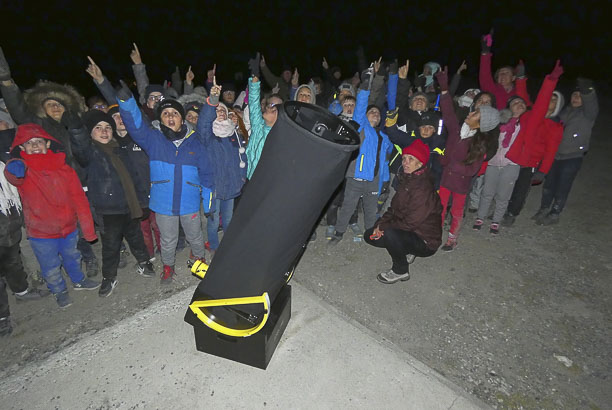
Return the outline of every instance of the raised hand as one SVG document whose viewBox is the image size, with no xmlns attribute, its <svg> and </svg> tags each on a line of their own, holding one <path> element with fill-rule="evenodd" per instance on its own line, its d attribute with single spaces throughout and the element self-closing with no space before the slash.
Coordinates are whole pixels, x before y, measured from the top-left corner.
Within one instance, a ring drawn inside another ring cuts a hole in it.
<svg viewBox="0 0 612 410">
<path fill-rule="evenodd" d="M 291 83 L 294 88 L 298 86 L 299 84 L 299 73 L 297 68 L 296 67 L 292 75 L 291 82 Z"/>
<path fill-rule="evenodd" d="M 463 60 L 457 71 L 457 74 L 460 74 L 467 69 L 467 65 L 465 60 Z"/>
<path fill-rule="evenodd" d="M 435 75 L 441 90 L 444 93 L 448 92 L 448 68 L 446 65 L 443 70 L 438 71 Z"/>
<path fill-rule="evenodd" d="M 263 55 L 262 54 L 259 62 L 259 64 L 260 68 L 264 68 L 266 65 L 265 59 Z"/>
<path fill-rule="evenodd" d="M 273 88 L 272 90 L 272 94 L 276 94 L 280 91 L 280 87 L 278 81 Z"/>
<path fill-rule="evenodd" d="M 382 57 L 382 55 L 378 60 L 373 62 L 373 73 L 376 74 L 377 74 L 380 69 L 381 65 Z"/>
<path fill-rule="evenodd" d="M 192 84 L 195 77 L 195 75 L 192 70 L 190 65 L 187 72 L 186 71 L 185 82 L 190 85 Z"/>
<path fill-rule="evenodd" d="M 209 82 L 213 82 L 213 80 L 216 75 L 216 64 L 215 62 L 212 69 L 207 71 L 207 81 Z"/>
<path fill-rule="evenodd" d="M 406 63 L 406 64 L 400 67 L 399 66 L 398 74 L 400 79 L 406 79 L 408 74 L 409 68 L 409 61 L 407 58 Z"/>
<path fill-rule="evenodd" d="M 519 78 L 525 77 L 525 65 L 522 59 L 521 59 L 515 68 L 515 76 Z"/>
<path fill-rule="evenodd" d="M 216 83 L 216 76 L 213 76 L 213 86 L 211 87 L 210 96 L 211 96 L 210 100 L 211 104 L 216 105 L 218 102 L 220 94 L 221 96 L 221 91 L 222 87 Z"/>
<path fill-rule="evenodd" d="M 3 53 L 3 51 L 1 47 L 0 48 L 0 81 L 7 81 L 11 79 L 11 76 L 10 67 Z"/>
<path fill-rule="evenodd" d="M 486 54 L 490 53 L 492 44 L 493 44 L 493 29 L 491 29 L 489 33 L 481 37 L 481 52 L 482 54 Z"/>
<path fill-rule="evenodd" d="M 131 50 L 130 57 L 134 65 L 142 64 L 142 59 L 138 48 L 136 44 L 137 43 L 133 43 L 133 47 L 135 47 Z"/>
<path fill-rule="evenodd" d="M 325 57 L 323 57 L 322 66 L 325 70 L 328 70 L 329 69 L 329 65 L 328 62 L 327 62 Z"/>
<path fill-rule="evenodd" d="M 560 60 L 557 60 L 555 66 L 550 74 L 550 77 L 554 80 L 558 80 L 563 73 L 564 71 L 562 66 L 561 65 Z"/>
<path fill-rule="evenodd" d="M 87 56 L 88 59 L 90 63 L 87 68 L 86 71 L 94 80 L 97 84 L 101 84 L 104 80 L 103 74 L 101 70 L 90 56 Z"/>
<path fill-rule="evenodd" d="M 133 95 L 131 91 L 127 85 L 123 80 L 120 80 L 120 84 L 121 88 L 118 89 L 116 93 L 117 98 L 122 101 L 126 101 L 130 99 Z"/>
<path fill-rule="evenodd" d="M 249 69 L 251 73 L 254 77 L 259 77 L 260 73 L 260 62 L 261 56 L 260 52 L 257 52 L 256 56 L 253 58 L 248 60 L 248 63 Z"/>
</svg>

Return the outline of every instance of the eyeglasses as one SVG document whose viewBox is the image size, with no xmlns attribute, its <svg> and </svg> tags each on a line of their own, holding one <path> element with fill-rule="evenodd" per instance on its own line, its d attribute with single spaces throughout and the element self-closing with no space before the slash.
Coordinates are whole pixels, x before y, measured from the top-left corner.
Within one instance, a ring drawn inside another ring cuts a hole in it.
<svg viewBox="0 0 612 410">
<path fill-rule="evenodd" d="M 100 110 L 104 110 L 108 108 L 108 106 L 104 104 L 97 104 L 99 105 L 94 105 L 93 108 L 96 109 Z"/>
<path fill-rule="evenodd" d="M 57 102 L 51 101 L 48 102 L 43 105 L 48 108 L 62 108 L 65 107 L 61 104 Z"/>
<path fill-rule="evenodd" d="M 155 101 L 159 101 L 163 100 L 163 95 L 149 95 L 148 100 Z"/>
</svg>

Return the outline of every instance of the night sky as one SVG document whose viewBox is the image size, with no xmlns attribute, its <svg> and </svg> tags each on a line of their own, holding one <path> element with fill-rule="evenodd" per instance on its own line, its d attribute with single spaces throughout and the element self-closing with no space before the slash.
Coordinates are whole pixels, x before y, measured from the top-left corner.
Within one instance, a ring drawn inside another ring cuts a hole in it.
<svg viewBox="0 0 612 410">
<path fill-rule="evenodd" d="M 565 67 L 564 81 L 571 82 L 579 75 L 590 77 L 609 87 L 609 73 L 612 62 L 609 20 L 603 9 L 605 2 L 591 0 L 544 2 L 507 2 L 464 1 L 442 2 L 342 1 L 334 0 L 321 7 L 305 1 L 263 2 L 219 1 L 151 1 L 136 6 L 135 2 L 89 1 L 49 1 L 43 6 L 11 4 L 2 4 L 1 43 L 14 76 L 20 87 L 27 88 L 39 78 L 74 84 L 87 96 L 96 91 L 85 70 L 89 54 L 112 82 L 132 77 L 130 54 L 132 41 L 138 44 L 152 83 L 162 83 L 178 64 L 182 74 L 190 64 L 196 74 L 196 85 L 204 82 L 206 69 L 217 63 L 218 82 L 232 79 L 235 71 L 247 71 L 246 60 L 260 49 L 274 73 L 279 73 L 284 65 L 298 66 L 304 81 L 310 75 L 319 75 L 321 59 L 325 55 L 331 65 L 340 65 L 346 78 L 356 70 L 355 48 L 362 43 L 369 60 L 381 55 L 387 58 L 411 59 L 410 76 L 429 60 L 437 61 L 455 71 L 464 57 L 468 62 L 467 76 L 477 77 L 480 35 L 495 28 L 493 66 L 515 65 L 519 58 L 524 58 L 529 76 L 538 78 L 549 72 L 559 56 Z"/>
</svg>

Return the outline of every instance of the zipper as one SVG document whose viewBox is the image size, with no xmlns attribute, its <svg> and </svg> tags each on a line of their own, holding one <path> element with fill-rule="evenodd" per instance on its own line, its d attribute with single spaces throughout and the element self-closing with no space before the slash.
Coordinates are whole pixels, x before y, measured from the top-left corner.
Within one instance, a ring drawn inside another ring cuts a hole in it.
<svg viewBox="0 0 612 410">
<path fill-rule="evenodd" d="M 359 170 L 361 172 L 363 168 L 364 154 L 361 155 Z"/>
</svg>

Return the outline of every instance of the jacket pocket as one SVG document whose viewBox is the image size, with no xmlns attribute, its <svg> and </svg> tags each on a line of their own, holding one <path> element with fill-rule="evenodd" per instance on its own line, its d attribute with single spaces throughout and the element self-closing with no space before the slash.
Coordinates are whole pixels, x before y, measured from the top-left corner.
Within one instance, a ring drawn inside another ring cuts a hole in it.
<svg viewBox="0 0 612 410">
<path fill-rule="evenodd" d="M 168 183 L 171 181 L 169 180 L 161 180 L 159 181 L 151 181 L 151 185 L 156 184 Z"/>
<path fill-rule="evenodd" d="M 201 192 L 202 190 L 202 186 L 198 184 L 193 183 L 188 181 L 186 181 L 186 184 L 196 188 Z"/>
</svg>

